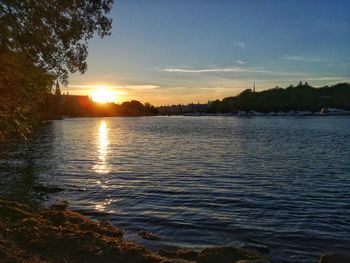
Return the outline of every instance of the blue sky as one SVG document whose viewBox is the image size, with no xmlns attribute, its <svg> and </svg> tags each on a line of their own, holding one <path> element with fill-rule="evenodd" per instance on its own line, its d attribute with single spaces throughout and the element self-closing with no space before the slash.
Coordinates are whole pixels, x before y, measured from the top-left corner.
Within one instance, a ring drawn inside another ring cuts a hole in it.
<svg viewBox="0 0 350 263">
<path fill-rule="evenodd" d="M 106 86 L 117 94 L 118 101 L 134 99 L 159 105 L 177 103 L 204 102 L 218 98 L 235 95 L 247 88 L 251 88 L 255 80 L 258 90 L 294 84 L 302 80 L 316 86 L 350 81 L 350 0 L 325 1 L 307 0 L 302 1 L 252 0 L 248 1 L 238 0 L 172 0 L 118 0 L 114 5 L 111 15 L 113 19 L 112 35 L 104 39 L 95 38 L 89 43 L 88 72 L 83 75 L 72 75 L 68 89 L 71 94 L 87 94 L 96 86 Z"/>
</svg>

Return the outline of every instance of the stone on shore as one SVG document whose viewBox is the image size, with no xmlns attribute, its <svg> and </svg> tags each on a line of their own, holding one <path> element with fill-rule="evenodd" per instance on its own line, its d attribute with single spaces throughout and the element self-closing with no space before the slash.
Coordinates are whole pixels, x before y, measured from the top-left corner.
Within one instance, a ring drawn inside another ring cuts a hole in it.
<svg viewBox="0 0 350 263">
<path fill-rule="evenodd" d="M 199 253 L 199 252 L 190 249 L 174 248 L 170 248 L 168 249 L 162 249 L 159 251 L 159 255 L 170 258 L 174 258 L 186 260 L 191 261 L 197 260 Z"/>
<path fill-rule="evenodd" d="M 138 235 L 144 239 L 151 240 L 160 240 L 161 238 L 157 235 L 151 232 L 150 232 L 143 230 L 144 231 L 140 231 L 139 230 Z"/>
<path fill-rule="evenodd" d="M 252 260 L 240 260 L 235 263 L 266 263 L 266 261 L 264 260 L 259 259 L 256 259 Z"/>
<path fill-rule="evenodd" d="M 167 259 L 160 262 L 161 263 L 196 263 L 196 261 L 192 261 L 181 259 Z"/>
<path fill-rule="evenodd" d="M 174 248 L 168 249 L 164 249 L 159 251 L 159 255 L 166 257 L 171 258 L 181 259 L 181 261 L 164 261 L 164 263 L 187 263 L 191 262 L 206 263 L 218 263 L 216 262 L 225 263 L 234 263 L 238 262 L 243 263 L 268 263 L 270 262 L 268 258 L 257 252 L 238 247 L 228 246 L 226 247 L 217 247 L 207 248 L 199 252 L 194 251 L 190 249 Z"/>
<path fill-rule="evenodd" d="M 321 256 L 319 263 L 350 263 L 350 255 L 347 255 L 339 253 L 326 253 Z"/>
<path fill-rule="evenodd" d="M 270 261 L 268 258 L 257 252 L 237 247 L 231 246 L 221 247 L 207 248 L 201 251 L 198 256 L 197 261 L 199 263 L 213 263 L 217 262 L 224 263 L 229 263 L 236 262 L 242 260 L 259 260 L 263 263 L 269 263 Z"/>
</svg>

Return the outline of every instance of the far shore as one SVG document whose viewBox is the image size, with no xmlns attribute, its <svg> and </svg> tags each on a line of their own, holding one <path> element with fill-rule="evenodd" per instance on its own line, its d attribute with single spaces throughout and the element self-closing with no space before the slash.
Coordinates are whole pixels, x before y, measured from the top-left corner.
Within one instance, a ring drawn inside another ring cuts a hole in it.
<svg viewBox="0 0 350 263">
<path fill-rule="evenodd" d="M 350 116 L 350 111 L 346 111 L 341 109 L 335 109 L 331 108 L 333 109 L 323 109 L 320 111 L 315 112 L 307 111 L 280 111 L 265 112 L 249 111 L 240 111 L 232 113 L 204 113 L 198 112 L 183 114 L 180 116 L 238 116 L 242 117 L 265 116 L 290 116 L 294 117 L 311 116 L 319 116 L 323 117 L 328 116 Z"/>
</svg>

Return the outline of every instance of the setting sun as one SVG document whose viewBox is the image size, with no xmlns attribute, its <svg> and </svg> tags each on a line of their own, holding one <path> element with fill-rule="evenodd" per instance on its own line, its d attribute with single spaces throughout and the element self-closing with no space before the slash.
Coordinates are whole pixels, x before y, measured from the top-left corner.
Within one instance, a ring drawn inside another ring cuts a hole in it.
<svg viewBox="0 0 350 263">
<path fill-rule="evenodd" d="M 91 95 L 91 97 L 94 102 L 103 103 L 116 102 L 117 98 L 114 92 L 110 90 L 106 89 L 106 87 L 99 86 L 101 87 L 96 87 L 96 90 L 93 91 Z"/>
</svg>

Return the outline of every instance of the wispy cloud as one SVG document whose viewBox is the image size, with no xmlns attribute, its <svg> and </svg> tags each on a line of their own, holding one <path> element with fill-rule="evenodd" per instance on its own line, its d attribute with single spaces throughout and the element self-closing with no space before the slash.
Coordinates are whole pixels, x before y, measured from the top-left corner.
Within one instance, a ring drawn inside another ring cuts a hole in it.
<svg viewBox="0 0 350 263">
<path fill-rule="evenodd" d="M 163 71 L 173 73 L 191 73 L 195 74 L 206 73 L 220 73 L 218 74 L 227 73 L 257 73 L 262 74 L 277 75 L 281 76 L 285 75 L 290 76 L 290 75 L 295 76 L 304 76 L 305 74 L 306 73 L 292 72 L 285 72 L 281 71 L 267 70 L 261 67 L 240 67 L 235 66 L 231 67 L 222 67 L 200 68 L 191 68 L 175 67 L 167 68 L 163 69 Z"/>
<path fill-rule="evenodd" d="M 304 62 L 322 62 L 322 59 L 321 59 L 317 57 L 305 57 L 297 55 L 286 55 L 282 57 L 284 58 L 282 59 L 288 60 Z"/>
<path fill-rule="evenodd" d="M 218 73 L 237 72 L 265 72 L 263 69 L 259 68 L 252 68 L 234 67 L 230 67 L 222 68 L 219 67 L 215 68 L 170 68 L 166 68 L 162 70 L 166 72 L 183 73 Z"/>
<path fill-rule="evenodd" d="M 237 60 L 236 63 L 241 64 L 246 64 L 246 62 L 242 60 Z"/>
<path fill-rule="evenodd" d="M 123 86 L 123 87 L 131 89 L 146 90 L 150 90 L 155 89 L 160 87 L 156 85 L 125 85 L 127 86 Z"/>
<path fill-rule="evenodd" d="M 337 81 L 346 80 L 350 78 L 340 77 L 321 77 L 317 78 L 310 78 L 306 80 L 315 81 Z"/>
<path fill-rule="evenodd" d="M 73 85 L 68 85 L 68 88 L 81 89 L 94 89 L 100 87 L 105 87 L 109 89 L 142 89 L 146 90 L 155 89 L 159 87 L 160 86 L 152 85 L 147 85 L 149 84 L 141 85 L 79 85 L 71 84 Z"/>
<path fill-rule="evenodd" d="M 246 46 L 244 42 L 235 41 L 237 42 L 234 42 L 234 44 L 243 49 L 243 48 L 247 47 Z"/>
</svg>

